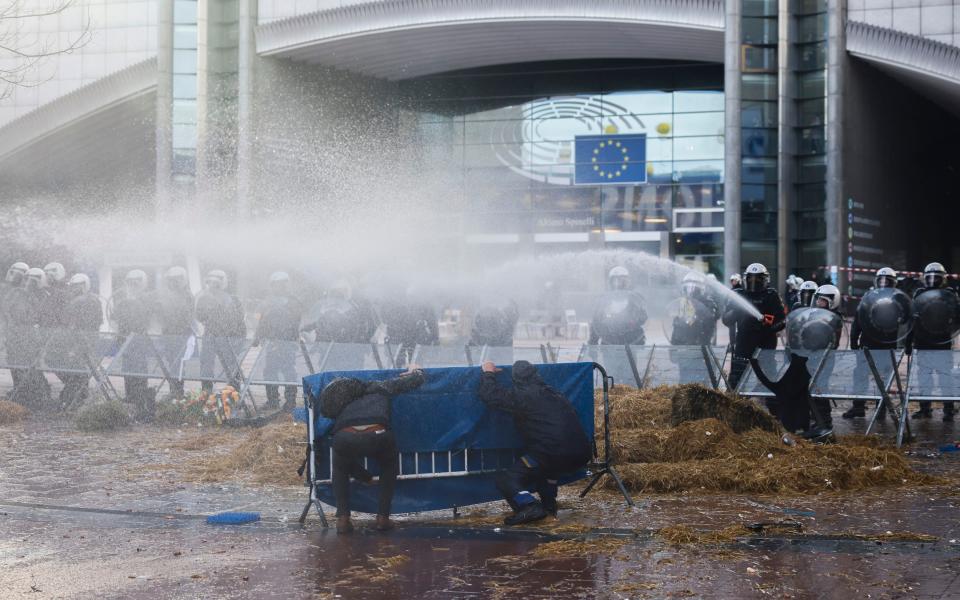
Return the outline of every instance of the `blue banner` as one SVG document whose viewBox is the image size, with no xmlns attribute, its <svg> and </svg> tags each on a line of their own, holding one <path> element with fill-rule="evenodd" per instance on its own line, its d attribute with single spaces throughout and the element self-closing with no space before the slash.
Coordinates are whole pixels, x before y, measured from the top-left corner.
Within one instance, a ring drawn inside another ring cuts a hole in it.
<svg viewBox="0 0 960 600">
<path fill-rule="evenodd" d="M 392 427 L 399 446 L 401 473 L 394 496 L 393 512 L 398 513 L 445 509 L 497 500 L 499 496 L 493 484 L 493 472 L 510 466 L 519 455 L 522 445 L 510 416 L 500 411 L 488 410 L 477 396 L 481 375 L 480 367 L 425 368 L 426 382 L 418 390 L 395 397 L 392 408 Z M 593 368 L 591 362 L 536 365 L 543 379 L 572 402 L 590 439 L 594 436 Z M 304 389 L 317 397 L 326 384 L 336 377 L 353 377 L 366 381 L 393 378 L 404 371 L 399 370 L 326 372 L 304 377 Z M 353 484 L 351 488 L 351 509 L 362 512 L 376 512 L 378 487 Z M 317 451 L 318 481 L 331 477 L 329 437 L 319 439 Z M 335 505 L 330 483 L 317 484 L 317 494 L 324 503 Z M 509 366 L 505 366 L 497 378 L 504 386 L 512 386 Z"/>
<path fill-rule="evenodd" d="M 575 137 L 575 172 L 574 183 L 578 185 L 615 184 L 632 184 L 645 183 L 647 179 L 646 166 L 646 134 L 622 134 L 618 135 L 592 135 Z"/>
</svg>

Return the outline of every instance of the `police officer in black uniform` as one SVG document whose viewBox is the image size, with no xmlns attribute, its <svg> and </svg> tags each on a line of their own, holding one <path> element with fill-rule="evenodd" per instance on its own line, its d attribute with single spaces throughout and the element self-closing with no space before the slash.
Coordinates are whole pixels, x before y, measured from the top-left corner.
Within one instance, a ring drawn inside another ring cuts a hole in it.
<svg viewBox="0 0 960 600">
<path fill-rule="evenodd" d="M 184 397 L 184 382 L 177 378 L 180 373 L 180 366 L 189 336 L 195 334 L 193 329 L 195 304 L 194 295 L 190 292 L 187 271 L 183 266 L 172 266 L 164 274 L 162 287 L 156 292 L 154 310 L 158 320 L 162 337 L 159 344 L 172 379 L 169 383 L 171 396 L 180 399 Z"/>
<path fill-rule="evenodd" d="M 753 306 L 761 315 L 760 320 L 733 301 L 729 303 L 723 316 L 723 321 L 726 326 L 736 325 L 736 337 L 734 341 L 733 355 L 729 383 L 732 388 L 736 388 L 750 359 L 758 348 L 774 350 L 777 346 L 777 333 L 785 327 L 785 309 L 782 301 L 776 290 L 770 286 L 770 276 L 765 266 L 759 263 L 754 263 L 748 266 L 743 276 L 744 288 L 737 293 Z"/>
<path fill-rule="evenodd" d="M 265 342 L 263 350 L 265 352 L 263 378 L 268 381 L 297 382 L 296 358 L 298 350 L 299 330 L 302 313 L 302 305 L 292 294 L 290 288 L 290 275 L 285 272 L 279 271 L 271 274 L 269 282 L 269 294 L 260 310 L 260 316 L 253 343 L 256 347 Z M 266 408 L 279 408 L 279 385 L 269 383 L 266 387 L 267 400 Z M 290 410 L 295 406 L 298 385 L 284 385 L 284 410 Z"/>
<path fill-rule="evenodd" d="M 523 440 L 523 456 L 511 467 L 497 476 L 497 487 L 514 512 L 504 520 L 506 525 L 515 525 L 540 520 L 551 514 L 557 515 L 557 479 L 584 468 L 592 459 L 592 447 L 578 416 L 570 401 L 543 381 L 536 369 L 531 363 L 521 360 L 515 362 L 512 369 L 513 389 L 503 387 L 497 381 L 497 369 L 493 362 L 485 362 L 478 395 L 487 407 L 502 410 L 513 415 L 518 430 Z M 539 501 L 532 493 L 539 494 Z"/>
<path fill-rule="evenodd" d="M 897 346 L 896 340 L 884 341 L 874 339 L 864 332 L 858 311 L 854 316 L 851 324 L 849 345 L 852 350 L 864 349 L 873 350 L 895 350 Z M 864 300 L 874 290 L 895 288 L 897 283 L 897 273 L 891 267 L 884 267 L 875 272 L 874 287 L 865 295 Z M 866 414 L 866 400 L 854 400 L 851 408 L 842 414 L 843 419 L 863 418 Z M 867 364 L 862 365 L 858 362 L 857 367 L 854 372 L 854 379 L 858 381 L 872 377 Z M 885 405 L 879 417 L 885 418 Z"/>
<path fill-rule="evenodd" d="M 94 350 L 97 344 L 95 339 L 103 322 L 103 308 L 100 298 L 91 292 L 90 278 L 85 274 L 80 273 L 72 276 L 67 283 L 67 289 L 71 296 L 65 310 L 65 322 L 70 332 L 76 335 L 74 342 L 68 349 L 71 354 L 69 363 L 81 368 L 87 367 L 82 353 Z M 87 397 L 89 376 L 85 374 L 65 374 L 60 376 L 65 384 L 58 399 L 62 407 L 68 407 L 83 401 Z M 96 360 L 95 356 L 90 359 Z"/>
<path fill-rule="evenodd" d="M 23 287 L 13 288 L 8 295 L 6 309 L 8 329 L 7 338 L 7 354 L 10 362 L 23 367 L 32 366 L 39 358 L 49 331 L 45 329 L 51 318 L 44 313 L 50 308 L 49 294 L 46 289 L 46 275 L 41 268 L 30 268 L 25 273 Z M 48 382 L 41 372 L 26 368 L 11 370 L 16 395 L 10 399 L 20 403 L 39 407 L 44 405 L 50 398 L 50 390 Z"/>
<path fill-rule="evenodd" d="M 672 322 L 672 329 L 670 343 L 674 345 L 707 345 L 711 343 L 720 314 L 716 303 L 712 296 L 707 293 L 705 279 L 702 274 L 690 272 L 684 278 L 681 285 L 681 298 L 677 305 L 680 310 L 680 314 L 675 315 Z"/>
<path fill-rule="evenodd" d="M 428 303 L 418 301 L 407 292 L 405 300 L 384 304 L 382 316 L 386 329 L 387 342 L 396 345 L 401 362 L 395 366 L 403 368 L 417 346 L 435 346 L 439 344 L 439 327 L 436 312 Z"/>
<path fill-rule="evenodd" d="M 935 292 L 952 294 L 956 297 L 956 292 L 947 285 L 947 272 L 941 263 L 933 262 L 925 267 L 923 277 L 923 286 L 915 290 L 913 297 L 914 301 L 926 294 Z M 906 344 L 906 350 L 909 354 L 913 349 L 924 350 L 951 350 L 953 339 L 935 339 L 930 336 L 920 327 L 915 325 L 914 329 L 908 337 Z M 912 415 L 913 418 L 930 418 L 932 414 L 931 401 L 921 401 L 919 410 Z M 943 409 L 943 421 L 954 421 L 955 408 L 953 402 L 945 402 Z M 921 388 L 932 386 L 932 381 L 920 381 Z M 959 319 L 960 315 L 952 315 L 953 320 Z"/>
<path fill-rule="evenodd" d="M 810 307 L 814 305 L 814 295 L 819 287 L 816 282 L 807 280 L 809 281 L 804 281 L 799 285 L 796 300 L 794 303 L 788 305 L 789 311 L 797 310 L 801 308 Z"/>
<path fill-rule="evenodd" d="M 469 344 L 477 346 L 504 347 L 512 347 L 515 329 L 519 318 L 519 310 L 515 302 L 511 301 L 504 307 L 487 306 L 479 310 L 473 320 Z"/>
<path fill-rule="evenodd" d="M 608 345 L 645 345 L 645 333 L 644 326 L 648 317 L 645 306 L 645 300 L 640 294 L 634 291 L 629 271 L 624 266 L 616 266 L 608 272 L 608 292 L 601 297 L 590 325 L 589 345 L 603 344 Z"/>
<path fill-rule="evenodd" d="M 150 326 L 152 315 L 152 304 L 147 295 L 148 278 L 145 272 L 136 268 L 126 274 L 124 286 L 113 299 L 112 316 L 116 322 L 118 334 L 125 346 L 121 359 L 121 369 L 128 374 L 124 378 L 124 387 L 127 401 L 134 404 L 138 419 L 145 421 L 153 420 L 155 408 L 155 390 L 149 388 L 147 377 L 151 352 L 150 340 L 146 336 Z"/>
<path fill-rule="evenodd" d="M 231 342 L 245 339 L 246 329 L 243 307 L 239 300 L 227 291 L 228 281 L 226 273 L 221 270 L 211 270 L 204 279 L 205 289 L 197 296 L 195 317 L 204 327 L 200 356 L 200 368 L 205 378 L 212 378 L 215 374 L 215 368 L 218 361 L 223 369 L 223 374 L 235 389 L 240 389 L 239 374 L 239 365 Z M 208 393 L 214 388 L 212 380 L 202 381 L 201 388 Z"/>
</svg>

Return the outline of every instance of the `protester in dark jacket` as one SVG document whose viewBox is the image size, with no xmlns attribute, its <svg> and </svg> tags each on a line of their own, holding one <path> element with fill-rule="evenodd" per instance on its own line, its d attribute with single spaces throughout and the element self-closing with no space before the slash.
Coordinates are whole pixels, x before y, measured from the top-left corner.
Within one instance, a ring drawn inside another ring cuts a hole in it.
<svg viewBox="0 0 960 600">
<path fill-rule="evenodd" d="M 329 418 L 334 418 L 332 446 L 333 462 L 332 483 L 336 500 L 338 533 L 347 533 L 353 530 L 349 502 L 350 476 L 368 483 L 372 481 L 371 474 L 364 469 L 362 459 L 367 456 L 376 460 L 380 468 L 380 492 L 376 529 L 383 531 L 391 529 L 390 515 L 394 488 L 398 472 L 398 451 L 395 438 L 390 428 L 390 420 L 392 400 L 395 396 L 414 390 L 425 382 L 424 373 L 415 365 L 411 365 L 408 371 L 400 377 L 384 381 L 365 382 L 350 378 L 339 378 L 332 381 L 323 389 L 320 399 L 322 413 Z M 337 406 L 336 415 L 328 411 L 330 406 Z"/>
<path fill-rule="evenodd" d="M 483 363 L 483 373 L 478 394 L 487 407 L 502 410 L 512 415 L 524 444 L 524 455 L 509 469 L 497 476 L 497 487 L 515 512 L 504 520 L 508 526 L 539 520 L 556 513 L 557 480 L 563 475 L 573 473 L 586 466 L 592 458 L 591 444 L 570 401 L 556 390 L 546 385 L 532 364 L 522 360 L 514 363 L 512 371 L 513 389 L 504 388 L 496 380 L 496 366 L 490 362 Z M 529 490 L 535 490 L 540 496 L 539 502 Z"/>
<path fill-rule="evenodd" d="M 750 358 L 750 363 L 759 381 L 775 395 L 775 401 L 767 404 L 771 411 L 781 422 L 788 431 L 793 432 L 808 430 L 810 425 L 810 412 L 811 400 L 809 390 L 811 377 L 807 367 L 807 358 L 796 354 L 791 354 L 789 367 L 778 381 L 773 381 L 766 376 L 756 358 Z"/>
</svg>

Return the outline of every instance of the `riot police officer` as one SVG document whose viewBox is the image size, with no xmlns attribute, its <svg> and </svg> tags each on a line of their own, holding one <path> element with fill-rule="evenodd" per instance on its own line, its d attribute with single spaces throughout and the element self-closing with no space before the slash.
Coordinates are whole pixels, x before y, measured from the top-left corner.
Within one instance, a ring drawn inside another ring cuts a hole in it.
<svg viewBox="0 0 960 600">
<path fill-rule="evenodd" d="M 84 367 L 84 359 L 81 353 L 91 350 L 96 346 L 93 339 L 103 323 L 103 308 L 100 298 L 91 292 L 90 278 L 85 274 L 80 273 L 72 276 L 67 283 L 67 289 L 71 297 L 65 308 L 65 322 L 71 333 L 76 334 L 74 342 L 68 350 L 71 354 L 70 362 L 80 367 Z M 87 394 L 88 374 L 70 374 L 60 375 L 64 383 L 59 399 L 61 407 L 67 407 L 84 400 Z"/>
<path fill-rule="evenodd" d="M 760 320 L 735 302 L 729 302 L 722 319 L 726 326 L 736 325 L 736 336 L 734 341 L 733 356 L 729 382 L 731 387 L 736 388 L 750 359 L 758 348 L 767 349 L 775 349 L 777 345 L 777 333 L 784 328 L 786 315 L 782 300 L 776 290 L 770 286 L 770 275 L 765 266 L 759 263 L 753 263 L 748 266 L 743 276 L 744 288 L 736 292 L 761 314 Z"/>
<path fill-rule="evenodd" d="M 952 296 L 950 304 L 956 306 L 956 292 L 951 288 L 947 286 L 947 272 L 941 263 L 933 262 L 925 267 L 923 277 L 923 286 L 914 292 L 914 308 L 918 307 L 918 299 L 929 294 L 948 294 Z M 952 338 L 947 335 L 934 335 L 922 326 L 922 322 L 918 319 L 913 330 L 908 338 L 906 351 L 909 352 L 913 349 L 922 350 L 952 350 Z M 930 401 L 920 401 L 920 409 L 911 416 L 915 418 L 929 418 L 933 415 Z M 943 410 L 943 421 L 953 421 L 955 409 L 953 403 L 945 402 Z M 932 385 L 932 381 L 920 381 L 921 388 Z M 946 316 L 955 323 L 960 316 L 955 314 Z"/>
<path fill-rule="evenodd" d="M 803 281 L 798 288 L 797 299 L 794 303 L 790 305 L 790 310 L 796 310 L 800 308 L 809 307 L 813 306 L 814 296 L 819 287 L 815 281 Z"/>
<path fill-rule="evenodd" d="M 849 347 L 854 351 L 862 348 L 870 350 L 894 350 L 897 346 L 897 340 L 879 340 L 867 334 L 864 330 L 859 309 L 854 315 L 851 325 Z M 868 302 L 871 295 L 875 290 L 895 289 L 897 284 L 897 272 L 889 267 L 883 267 L 875 272 L 874 285 L 861 300 L 861 304 Z M 863 418 L 866 414 L 866 400 L 854 400 L 851 408 L 842 414 L 843 419 Z M 862 365 L 858 362 L 857 367 L 854 372 L 854 379 L 858 381 L 868 378 L 872 376 L 866 365 Z M 885 416 L 885 407 L 882 407 L 881 419 Z"/>
<path fill-rule="evenodd" d="M 67 288 L 66 268 L 59 262 L 50 262 L 43 268 L 46 276 L 49 296 L 48 300 L 49 306 L 47 310 L 49 326 L 54 327 L 61 327 L 66 326 L 65 310 L 72 297 Z"/>
<path fill-rule="evenodd" d="M 267 381 L 276 381 L 297 382 L 296 358 L 302 307 L 299 301 L 291 294 L 289 273 L 279 271 L 271 274 L 269 281 L 269 295 L 262 306 L 253 344 L 257 346 L 264 342 L 265 361 L 263 379 Z M 279 408 L 279 386 L 275 384 L 266 384 L 267 401 L 266 408 Z M 291 410 L 295 405 L 298 385 L 284 385 L 285 410 Z"/>
<path fill-rule="evenodd" d="M 15 392 L 11 400 L 40 407 L 49 400 L 50 394 L 49 384 L 43 374 L 32 368 L 41 356 L 48 331 L 42 328 L 48 323 L 48 319 L 43 312 L 49 308 L 49 295 L 44 271 L 39 268 L 30 268 L 24 273 L 24 286 L 11 289 L 6 300 L 6 311 L 8 327 L 7 356 L 9 362 L 22 368 L 11 369 Z"/>
<path fill-rule="evenodd" d="M 704 278 L 700 273 L 690 272 L 682 279 L 681 292 L 682 296 L 678 305 L 681 310 L 674 316 L 672 324 L 671 345 L 707 345 L 711 343 L 719 315 L 719 310 L 715 301 L 707 292 Z"/>
<path fill-rule="evenodd" d="M 354 297 L 352 286 L 344 279 L 335 282 L 324 298 L 310 309 L 310 321 L 301 329 L 305 332 L 314 331 L 317 341 L 332 342 L 346 344 L 369 343 L 377 327 L 376 316 L 366 299 Z"/>
<path fill-rule="evenodd" d="M 386 327 L 387 342 L 396 345 L 401 362 L 396 367 L 404 367 L 417 346 L 435 346 L 439 344 L 439 327 L 436 313 L 431 305 L 418 301 L 407 291 L 403 300 L 386 304 L 382 313 L 383 321 Z"/>
<path fill-rule="evenodd" d="M 155 296 L 154 309 L 163 337 L 158 342 L 171 376 L 169 383 L 171 395 L 175 398 L 184 398 L 184 384 L 178 377 L 180 372 L 179 363 L 185 350 L 188 337 L 194 333 L 194 297 L 190 290 L 186 269 L 181 266 L 172 266 L 164 273 L 163 284 Z"/>
<path fill-rule="evenodd" d="M 152 345 L 146 335 L 149 329 L 152 316 L 151 305 L 147 296 L 148 277 L 143 270 L 133 269 L 126 274 L 123 287 L 113 298 L 112 316 L 116 322 L 118 335 L 124 344 L 121 358 L 121 368 L 124 373 L 124 388 L 127 401 L 134 405 L 138 419 L 148 421 L 153 418 L 155 407 L 155 390 L 149 389 L 147 376 Z"/>
<path fill-rule="evenodd" d="M 602 296 L 592 319 L 588 344 L 623 345 L 645 345 L 645 333 L 644 326 L 648 318 L 643 297 L 634 291 L 629 271 L 624 266 L 616 266 L 608 272 L 608 292 Z"/>
<path fill-rule="evenodd" d="M 828 348 L 838 349 L 841 340 L 843 324 L 841 309 L 841 295 L 839 289 L 830 283 L 818 287 L 813 297 L 813 307 L 828 310 L 839 317 L 833 321 L 834 327 L 833 336 Z M 814 406 L 822 418 L 822 424 L 829 428 L 832 428 L 832 420 L 830 400 L 825 398 L 814 398 Z M 827 366 L 820 376 L 828 380 L 831 374 L 826 372 Z"/>
<path fill-rule="evenodd" d="M 204 327 L 200 356 L 200 368 L 205 379 L 200 386 L 207 392 L 212 392 L 215 367 L 218 360 L 229 383 L 236 389 L 240 389 L 239 374 L 239 366 L 231 340 L 243 340 L 246 336 L 246 328 L 243 308 L 238 298 L 228 292 L 228 277 L 224 271 L 218 269 L 209 271 L 204 280 L 205 288 L 197 297 L 195 316 Z"/>
<path fill-rule="evenodd" d="M 519 310 L 515 302 L 511 301 L 504 307 L 486 306 L 478 311 L 473 320 L 469 344 L 478 346 L 501 347 L 512 347 L 514 334 L 519 317 Z"/>
<path fill-rule="evenodd" d="M 785 301 L 787 307 L 791 307 L 799 301 L 799 287 L 804 281 L 792 273 L 786 280 L 786 292 Z"/>
</svg>

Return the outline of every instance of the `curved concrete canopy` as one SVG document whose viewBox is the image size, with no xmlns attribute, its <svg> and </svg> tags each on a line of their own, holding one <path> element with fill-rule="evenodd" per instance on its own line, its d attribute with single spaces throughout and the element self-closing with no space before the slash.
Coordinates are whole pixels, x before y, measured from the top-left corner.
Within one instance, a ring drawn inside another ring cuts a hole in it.
<svg viewBox="0 0 960 600">
<path fill-rule="evenodd" d="M 960 117 L 960 48 L 918 36 L 857 22 L 847 22 L 847 50 L 849 54 L 866 61 L 952 112 Z"/>
<path fill-rule="evenodd" d="M 257 28 L 257 50 L 261 55 L 282 57 L 338 68 L 389 80 L 400 80 L 449 71 L 501 64 L 553 60 L 608 58 L 672 59 L 723 62 L 723 1 L 712 0 L 390 0 L 316 12 L 266 24 Z"/>
<path fill-rule="evenodd" d="M 155 146 L 152 142 L 155 130 L 157 70 L 156 59 L 148 59 L 78 89 L 4 125 L 0 130 L 0 180 L 7 184 L 0 194 L 22 186 L 44 186 L 52 188 L 93 178 L 126 176 L 135 179 L 153 175 L 155 160 Z"/>
</svg>

